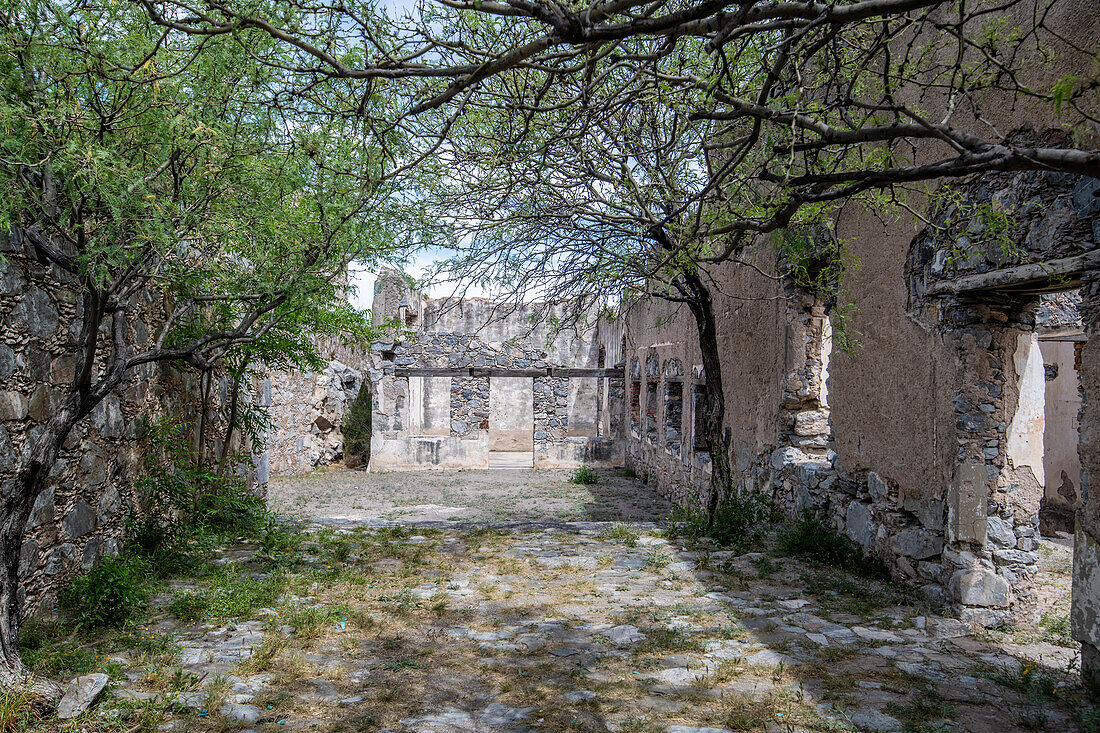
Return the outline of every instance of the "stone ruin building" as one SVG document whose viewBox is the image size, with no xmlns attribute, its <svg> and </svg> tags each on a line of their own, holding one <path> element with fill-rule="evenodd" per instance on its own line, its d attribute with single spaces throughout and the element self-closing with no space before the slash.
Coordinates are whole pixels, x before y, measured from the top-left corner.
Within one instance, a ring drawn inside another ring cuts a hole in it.
<svg viewBox="0 0 1100 733">
<path fill-rule="evenodd" d="M 623 377 L 618 346 L 609 352 L 601 338 L 614 327 L 605 321 L 559 330 L 551 328 L 552 319 L 569 317 L 566 305 L 548 310 L 541 304 L 505 304 L 481 299 L 429 298 L 412 288 L 401 274 L 387 270 L 376 283 L 372 314 L 376 325 L 397 324 L 398 340 L 376 343 L 362 352 L 344 350 L 323 375 L 275 377 L 272 388 L 272 415 L 277 426 L 266 459 L 274 472 L 298 472 L 338 459 L 343 451 L 339 422 L 366 381 L 372 398 L 370 470 L 397 470 L 427 468 L 550 468 L 623 464 Z"/>
</svg>

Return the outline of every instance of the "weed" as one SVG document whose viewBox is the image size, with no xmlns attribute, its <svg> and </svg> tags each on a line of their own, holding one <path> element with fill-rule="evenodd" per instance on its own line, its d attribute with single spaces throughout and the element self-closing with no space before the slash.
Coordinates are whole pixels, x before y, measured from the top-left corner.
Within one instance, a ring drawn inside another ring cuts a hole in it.
<svg viewBox="0 0 1100 733">
<path fill-rule="evenodd" d="M 599 478 L 597 472 L 586 464 L 579 467 L 573 471 L 569 478 L 569 483 L 584 485 L 592 485 L 598 483 Z"/>
<path fill-rule="evenodd" d="M 779 565 L 770 557 L 765 555 L 751 559 L 751 564 L 757 569 L 759 577 L 763 578 L 779 570 Z"/>
<path fill-rule="evenodd" d="M 903 723 L 903 730 L 907 733 L 914 733 L 937 730 L 955 714 L 954 706 L 943 698 L 929 685 L 917 695 L 904 702 L 890 702 L 885 710 Z"/>
<path fill-rule="evenodd" d="M 616 475 L 623 478 L 633 479 L 637 477 L 635 470 L 631 467 L 626 467 L 628 468 L 621 469 L 616 472 Z"/>
<path fill-rule="evenodd" d="M 257 577 L 244 573 L 239 566 L 231 564 L 218 569 L 212 574 L 205 587 L 196 592 L 190 591 L 180 594 L 168 607 L 168 611 L 181 620 L 190 622 L 205 620 L 238 618 L 249 619 L 257 608 L 273 606 L 286 585 L 286 578 L 281 572 Z"/>
<path fill-rule="evenodd" d="M 922 601 L 908 587 L 890 583 L 883 583 L 836 570 L 827 570 L 814 573 L 802 573 L 801 580 L 806 586 L 806 590 L 817 597 L 823 607 L 859 615 L 869 615 L 882 608 L 895 605 L 916 605 Z"/>
<path fill-rule="evenodd" d="M 778 515 L 770 499 L 761 493 L 747 491 L 733 494 L 720 503 L 713 517 L 708 517 L 705 511 L 680 509 L 675 510 L 669 520 L 668 533 L 670 539 L 682 538 L 690 542 L 696 542 L 707 536 L 717 545 L 721 547 L 746 548 L 759 541 L 773 522 L 778 521 Z"/>
<path fill-rule="evenodd" d="M 78 626 L 93 628 L 120 626 L 131 619 L 145 607 L 149 597 L 149 590 L 146 582 L 147 568 L 140 560 L 130 557 L 113 557 L 104 559 L 86 574 L 73 579 L 59 597 L 59 605 L 71 614 Z"/>
<path fill-rule="evenodd" d="M 403 659 L 385 662 L 382 666 L 382 668 L 388 671 L 399 671 L 415 669 L 421 669 L 421 664 L 417 660 L 411 659 Z"/>
<path fill-rule="evenodd" d="M 293 630 L 295 636 L 305 639 L 312 639 L 320 637 L 324 630 L 334 628 L 346 628 L 348 620 L 348 609 L 342 605 L 334 606 L 317 605 L 302 609 L 293 613 L 288 617 L 286 622 Z"/>
<path fill-rule="evenodd" d="M 1076 647 L 1078 642 L 1072 637 L 1069 613 L 1060 613 L 1053 611 L 1042 612 L 1040 624 L 1044 640 L 1062 647 Z"/>
<path fill-rule="evenodd" d="M 807 510 L 797 522 L 780 532 L 780 545 L 787 552 L 804 558 L 813 564 L 841 569 L 864 577 L 889 579 L 889 572 L 885 563 L 881 558 L 865 553 L 863 549 L 849 538 L 814 518 Z"/>
<path fill-rule="evenodd" d="M 21 729 L 32 713 L 31 699 L 26 693 L 12 689 L 0 689 L 0 733 L 8 733 Z"/>
<path fill-rule="evenodd" d="M 20 631 L 20 650 L 23 661 L 36 674 L 52 677 L 75 673 L 80 674 L 98 670 L 99 660 L 95 651 L 81 644 L 73 635 L 61 633 L 59 628 L 31 620 L 27 622 Z"/>
<path fill-rule="evenodd" d="M 639 538 L 638 532 L 628 524 L 622 523 L 617 523 L 612 526 L 603 530 L 600 534 L 600 538 L 609 541 L 619 541 L 629 547 L 635 547 Z"/>
<path fill-rule="evenodd" d="M 659 570 L 670 565 L 670 560 L 666 552 L 660 546 L 654 546 L 648 551 L 646 563 L 648 567 Z"/>
</svg>

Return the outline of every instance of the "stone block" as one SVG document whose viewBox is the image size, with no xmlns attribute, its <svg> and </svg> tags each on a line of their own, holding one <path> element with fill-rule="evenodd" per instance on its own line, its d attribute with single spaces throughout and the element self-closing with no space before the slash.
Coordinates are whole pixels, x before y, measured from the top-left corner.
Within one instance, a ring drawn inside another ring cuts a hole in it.
<svg viewBox="0 0 1100 733">
<path fill-rule="evenodd" d="M 993 552 L 994 562 L 998 565 L 1025 564 L 1035 564 L 1038 559 L 1037 554 L 1014 549 L 1001 549 Z"/>
<path fill-rule="evenodd" d="M 1009 601 L 1010 585 L 1005 579 L 990 571 L 981 569 L 957 570 L 952 576 L 949 583 L 949 593 L 961 604 L 970 606 L 991 607 L 1008 607 Z"/>
<path fill-rule="evenodd" d="M 122 506 L 122 501 L 117 486 L 111 485 L 106 490 L 100 498 L 97 508 L 98 522 L 102 524 L 118 513 Z"/>
<path fill-rule="evenodd" d="M 16 369 L 18 365 L 16 354 L 11 348 L 4 344 L 0 344 L 0 379 L 7 379 Z"/>
<path fill-rule="evenodd" d="M 14 391 L 5 391 L 0 393 L 0 420 L 21 420 L 27 417 L 29 408 L 29 400 L 22 393 Z"/>
<path fill-rule="evenodd" d="M 117 438 L 122 437 L 124 426 L 124 418 L 118 397 L 114 395 L 109 395 L 94 409 L 91 415 L 94 424 L 100 435 L 106 438 Z"/>
<path fill-rule="evenodd" d="M 826 434 L 829 430 L 829 416 L 828 412 L 821 410 L 812 410 L 798 413 L 795 418 L 794 431 L 798 436 L 812 436 Z"/>
<path fill-rule="evenodd" d="M 986 504 L 988 491 L 986 467 L 984 463 L 963 463 L 958 466 L 948 491 L 948 515 L 947 532 L 949 541 L 962 541 L 984 546 L 987 537 Z"/>
<path fill-rule="evenodd" d="M 0 425 L 0 472 L 4 472 L 14 467 L 15 463 L 15 453 L 7 429 L 2 425 Z"/>
<path fill-rule="evenodd" d="M 845 533 L 853 540 L 865 548 L 869 548 L 877 533 L 877 527 L 872 517 L 870 506 L 858 501 L 852 501 L 848 506 L 845 518 Z"/>
<path fill-rule="evenodd" d="M 41 492 L 40 492 L 36 498 L 26 525 L 28 530 L 42 525 L 53 520 L 56 516 L 55 493 L 55 488 L 51 487 Z"/>
<path fill-rule="evenodd" d="M 943 549 L 943 538 L 920 528 L 910 528 L 901 531 L 893 537 L 891 544 L 894 551 L 898 554 L 920 560 L 940 555 Z"/>
<path fill-rule="evenodd" d="M 26 292 L 23 298 L 11 312 L 11 318 L 17 322 L 23 322 L 32 335 L 43 340 L 49 339 L 57 329 L 59 321 L 58 311 L 47 293 L 39 288 L 31 286 Z"/>
<path fill-rule="evenodd" d="M 63 523 L 66 534 L 72 538 L 78 538 L 92 531 L 96 525 L 96 516 L 91 507 L 83 499 L 79 499 L 66 516 Z"/>
<path fill-rule="evenodd" d="M 1100 542 L 1087 531 L 1078 520 L 1076 529 L 1073 562 L 1073 576 L 1071 610 L 1071 625 L 1073 638 L 1086 643 L 1095 648 L 1100 647 Z"/>
<path fill-rule="evenodd" d="M 1011 548 L 1015 546 L 1016 542 L 1016 538 L 1013 528 L 1012 523 L 997 516 L 992 516 L 987 518 L 987 537 L 990 543 L 995 546 L 1001 548 Z"/>
<path fill-rule="evenodd" d="M 883 502 L 887 499 L 889 492 L 888 484 L 875 472 L 869 472 L 867 482 L 868 490 L 872 498 L 876 502 Z"/>
</svg>

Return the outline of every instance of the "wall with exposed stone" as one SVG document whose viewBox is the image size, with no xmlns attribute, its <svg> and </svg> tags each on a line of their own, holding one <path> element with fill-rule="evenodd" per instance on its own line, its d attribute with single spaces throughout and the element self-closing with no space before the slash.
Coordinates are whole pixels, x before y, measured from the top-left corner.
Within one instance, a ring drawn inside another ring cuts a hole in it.
<svg viewBox="0 0 1100 733">
<path fill-rule="evenodd" d="M 160 414 L 196 422 L 200 391 L 196 374 L 153 363 L 134 368 L 117 391 L 104 399 L 88 417 L 79 422 L 64 444 L 59 459 L 48 477 L 48 487 L 36 497 L 27 527 L 19 565 L 26 613 L 33 613 L 72 573 L 90 568 L 102 557 L 117 554 L 124 537 L 126 520 L 141 508 L 133 483 L 141 471 L 145 425 Z M 75 377 L 75 343 L 82 323 L 82 304 L 75 289 L 25 251 L 18 235 L 0 238 L 0 396 L 0 484 L 6 494 L 14 485 L 21 461 Z M 161 302 L 146 292 L 133 302 L 127 327 L 138 345 L 145 344 L 162 318 Z M 216 417 L 225 406 L 226 379 L 214 377 L 207 433 L 209 449 L 220 456 L 222 428 Z"/>
<path fill-rule="evenodd" d="M 596 424 L 603 418 L 600 405 L 621 399 L 622 388 L 611 379 L 552 377 L 553 368 L 598 368 L 602 352 L 596 335 L 600 325 L 579 324 L 575 329 L 554 330 L 548 323 L 561 319 L 569 312 L 565 304 L 549 311 L 539 304 L 502 305 L 483 299 L 431 299 L 414 290 L 403 276 L 386 272 L 377 281 L 373 312 L 376 323 L 397 322 L 406 329 L 399 340 L 375 343 L 363 368 L 371 383 L 374 403 L 371 470 L 489 467 L 489 451 L 530 451 L 533 468 L 567 467 L 588 463 L 610 465 L 621 463 L 621 442 L 618 421 L 607 420 L 607 429 L 601 432 Z M 433 385 L 449 382 L 449 430 L 428 429 L 441 409 L 442 390 Z M 533 374 L 529 377 L 492 377 L 462 372 L 471 369 L 525 370 Z M 438 370 L 449 374 L 409 376 L 403 369 Z M 495 425 L 491 419 L 494 414 L 508 413 L 511 417 Z"/>
<path fill-rule="evenodd" d="M 1038 296 L 1041 290 L 1076 290 L 1080 277 L 1040 282 L 1021 292 L 947 297 L 929 295 L 935 284 L 1031 262 L 1045 262 L 1096 250 L 1099 201 L 1096 180 L 1032 174 L 987 176 L 956 186 L 963 200 L 918 236 L 855 211 L 842 214 L 839 230 L 862 265 L 846 279 L 858 308 L 843 324 L 862 345 L 847 354 L 834 348 L 833 324 L 824 305 L 791 285 L 762 277 L 777 271 L 778 252 L 762 244 L 743 253 L 753 267 L 724 266 L 712 269 L 726 404 L 727 443 L 738 489 L 762 489 L 791 517 L 807 509 L 887 561 L 896 573 L 952 607 L 962 620 L 984 625 L 1037 622 L 1040 609 L 1032 585 L 1037 557 L 1033 549 L 1045 487 L 1045 361 L 1041 340 L 1074 323 L 1063 302 L 1073 295 Z M 697 505 L 708 474 L 709 455 L 692 438 L 694 404 L 667 396 L 691 393 L 687 385 L 704 382 L 693 321 L 686 309 L 655 301 L 633 305 L 626 323 L 627 455 L 637 471 L 677 502 Z M 1087 358 L 1079 359 L 1086 411 L 1081 414 L 1080 483 L 1088 487 L 1087 442 L 1097 432 L 1086 424 L 1088 399 Z M 991 202 L 1013 222 L 1003 237 L 981 238 L 988 223 L 973 214 L 991 209 Z M 1097 616 L 1094 592 L 1074 592 L 1082 629 Z M 966 249 L 982 251 L 966 260 L 955 255 L 967 235 Z M 683 425 L 683 435 L 669 442 L 669 422 Z M 1073 347 L 1085 356 L 1092 342 Z M 1058 452 L 1078 451 L 1059 443 Z"/>
</svg>

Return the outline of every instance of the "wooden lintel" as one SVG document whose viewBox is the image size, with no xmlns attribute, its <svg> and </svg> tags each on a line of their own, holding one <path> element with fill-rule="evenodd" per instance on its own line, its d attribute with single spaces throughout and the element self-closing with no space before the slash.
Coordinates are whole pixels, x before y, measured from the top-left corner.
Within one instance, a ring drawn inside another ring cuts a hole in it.
<svg viewBox="0 0 1100 733">
<path fill-rule="evenodd" d="M 528 377 L 532 378 L 539 377 L 544 377 L 548 375 L 549 369 L 514 369 L 498 368 L 474 367 L 469 369 L 470 376 L 475 377 Z"/>
<path fill-rule="evenodd" d="M 933 297 L 959 295 L 977 291 L 994 290 L 1052 281 L 1063 281 L 1072 282 L 1082 274 L 1100 268 L 1100 248 L 1077 256 L 1037 263 L 1031 263 L 1012 267 L 993 270 L 989 272 L 962 276 L 954 279 L 936 281 L 929 284 L 926 290 L 926 296 Z"/>
<path fill-rule="evenodd" d="M 574 377 L 578 378 L 597 377 L 623 377 L 623 370 L 611 368 L 551 368 L 551 376 L 558 377 Z"/>
<path fill-rule="evenodd" d="M 622 378 L 623 374 L 622 370 L 603 368 L 544 368 L 512 369 L 492 367 L 444 368 L 409 367 L 394 367 L 393 375 L 399 377 L 473 377 L 477 378 L 508 377 L 523 377 L 532 378 L 553 376 L 566 378 L 599 377 Z"/>
</svg>

